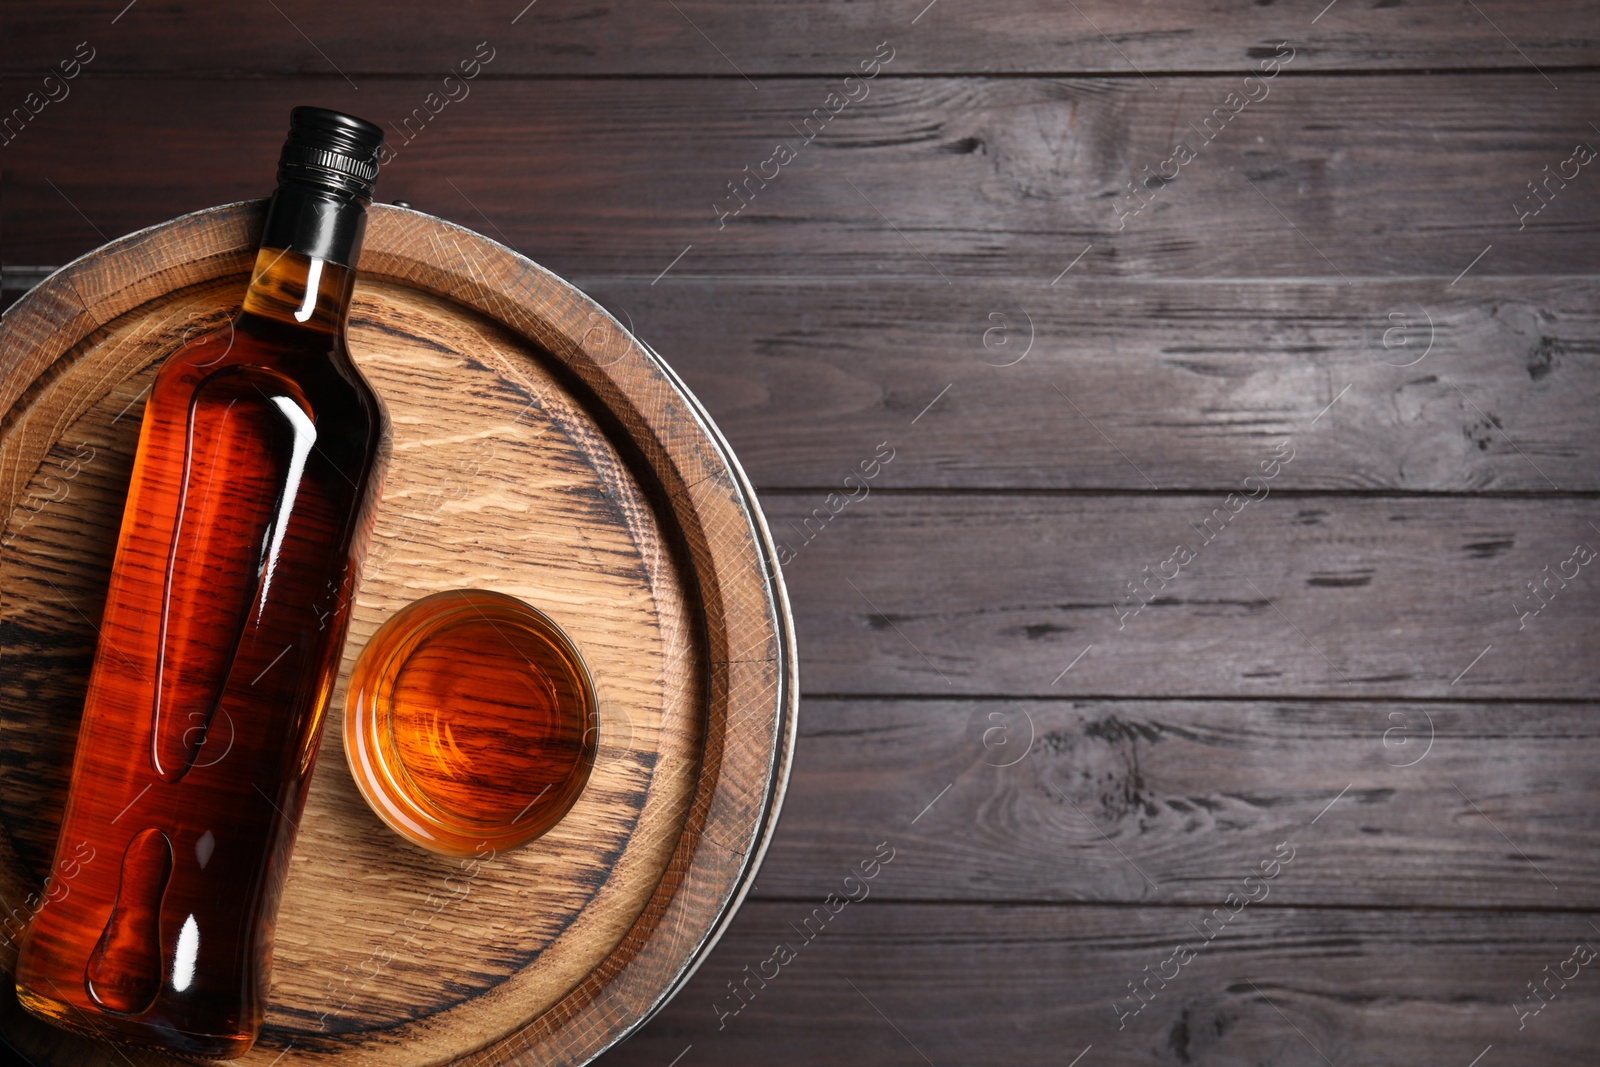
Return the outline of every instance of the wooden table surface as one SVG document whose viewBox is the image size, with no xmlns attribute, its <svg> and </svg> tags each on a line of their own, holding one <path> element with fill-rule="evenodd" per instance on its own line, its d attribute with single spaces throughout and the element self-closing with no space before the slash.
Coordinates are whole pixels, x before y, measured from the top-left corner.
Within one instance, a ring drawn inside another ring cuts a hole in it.
<svg viewBox="0 0 1600 1067">
<path fill-rule="evenodd" d="M 66 2 L 8 7 L 0 66 L 0 252 L 8 300 L 47 270 L 124 233 L 208 205 L 267 194 L 289 106 L 311 102 L 379 120 L 393 137 L 379 192 L 499 239 L 582 286 L 656 347 L 707 405 L 749 471 L 784 553 L 801 646 L 801 735 L 784 817 L 755 890 L 720 946 L 676 1001 L 603 1062 L 617 1067 L 726 1064 L 1405 1065 L 1588 1067 L 1600 1044 L 1600 708 L 1600 464 L 1600 166 L 1600 20 L 1591 4 L 1503 0 L 1239 1 L 690 0 L 604 5 L 557 0 L 359 5 Z"/>
</svg>

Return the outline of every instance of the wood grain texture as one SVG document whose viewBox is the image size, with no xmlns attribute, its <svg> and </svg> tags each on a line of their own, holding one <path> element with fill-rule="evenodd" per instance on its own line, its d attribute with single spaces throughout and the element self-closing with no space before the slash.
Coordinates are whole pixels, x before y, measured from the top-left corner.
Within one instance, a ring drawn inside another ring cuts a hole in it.
<svg viewBox="0 0 1600 1067">
<path fill-rule="evenodd" d="M 1011 278 L 1046 287 L 1090 244 L 1074 273 L 1119 278 L 1351 278 L 1423 274 L 1450 281 L 1470 266 L 1475 277 L 1596 273 L 1600 252 L 1588 235 L 1600 222 L 1592 165 L 1544 194 L 1550 202 L 1519 231 L 1518 201 L 1596 135 L 1582 102 L 1595 96 L 1600 74 L 1563 73 L 1561 92 L 1535 74 L 1275 78 L 1266 97 L 1229 120 L 1167 186 L 1151 175 L 1242 83 L 1242 75 L 1162 79 L 880 78 L 806 146 L 800 126 L 834 92 L 830 79 L 774 79 L 755 92 L 739 80 L 480 80 L 472 96 L 425 125 L 384 168 L 378 193 L 481 230 L 565 274 L 632 274 L 651 281 L 683 254 L 666 278 L 725 276 L 839 280 L 900 276 L 955 286 L 975 278 Z M 80 82 L 58 111 L 45 110 L 7 148 L 6 263 L 61 263 L 115 235 L 221 200 L 266 194 L 286 98 L 354 108 L 385 125 L 411 113 L 424 93 L 414 80 L 372 79 L 360 92 L 318 78 L 218 82 L 157 77 Z M 743 213 L 720 220 L 741 203 L 727 184 L 759 173 L 781 140 L 798 153 L 761 189 L 752 177 Z M 207 130 L 207 167 L 192 167 L 184 139 L 197 127 Z"/>
<path fill-rule="evenodd" d="M 764 898 L 818 899 L 891 829 L 898 852 L 892 875 L 873 883 L 874 901 L 1036 901 L 1214 905 L 1257 865 L 1263 846 L 1291 837 L 1308 845 L 1290 876 L 1274 881 L 1268 899 L 1275 906 L 1594 909 L 1598 896 L 1590 874 L 1597 843 L 1593 820 L 1600 780 L 1592 755 L 1600 730 L 1594 705 L 1241 701 L 937 701 L 808 698 L 784 823 L 757 883 Z"/>
<path fill-rule="evenodd" d="M 1600 995 L 1590 964 L 1539 1013 L 1520 1030 L 1514 1006 L 1532 999 L 1525 985 L 1557 970 L 1581 941 L 1595 946 L 1600 939 L 1582 915 L 1291 909 L 1249 905 L 1164 988 L 1151 978 L 1155 998 L 1119 1032 L 1116 1004 L 1135 1003 L 1126 984 L 1159 972 L 1177 944 L 1201 941 L 1194 929 L 1212 907 L 1132 908 L 877 904 L 870 898 L 835 915 L 809 943 L 796 930 L 821 900 L 763 902 L 745 909 L 723 949 L 654 1025 L 607 1059 L 620 1067 L 659 1067 L 694 1045 L 682 1062 L 873 1065 L 1066 1065 L 1092 1045 L 1079 1066 L 1184 1067 L 1188 1065 L 1469 1064 L 1491 1044 L 1490 1061 L 1576 1067 L 1592 1064 Z M 750 978 L 782 943 L 800 947 L 764 989 Z M 727 983 L 749 980 L 746 1006 L 719 1029 L 719 1013 L 739 1004 Z M 1309 837 L 1277 881 L 1293 879 L 1293 867 L 1317 849 Z M 872 884 L 893 881 L 903 848 Z M 1260 859 L 1272 855 L 1275 839 L 1261 841 Z"/>
<path fill-rule="evenodd" d="M 787 763 L 794 683 L 787 610 L 747 485 L 672 378 L 594 305 L 527 262 L 419 215 L 376 208 L 350 330 L 352 353 L 389 407 L 395 443 L 341 676 L 377 625 L 408 601 L 443 588 L 485 587 L 523 597 L 555 618 L 578 644 L 596 680 L 602 721 L 597 762 L 588 787 L 567 819 L 535 844 L 463 869 L 401 843 L 364 807 L 346 773 L 337 729 L 327 733 L 279 918 L 266 1031 L 246 1062 L 444 1063 L 471 1052 L 523 1062 L 584 1062 L 639 1023 L 710 947 L 746 887 L 772 829 Z M 27 338 L 4 381 L 0 463 L 8 517 L 0 563 L 7 668 L 1 729 L 8 771 L 0 785 L 6 899 L 20 899 L 49 857 L 101 595 L 148 379 L 185 334 L 219 325 L 239 294 L 261 204 L 206 211 L 120 243 L 57 277 L 6 315 L 7 338 Z M 92 1061 L 93 1047 L 61 1042 L 12 1012 L 7 1025 L 30 1051 L 59 1063 Z"/>
<path fill-rule="evenodd" d="M 1600 1030 L 1589 971 L 1520 1031 L 1513 1005 L 1593 931 L 1593 604 L 1588 568 L 1521 632 L 1508 598 L 1587 539 L 1593 481 L 1596 177 L 1588 166 L 1519 232 L 1517 200 L 1594 133 L 1595 24 L 1578 5 L 1446 0 L 1117 4 L 680 0 L 673 5 L 403 4 L 380 12 L 278 0 L 278 9 L 139 3 L 122 18 L 74 2 L 7 14 L 6 85 L 16 92 L 91 32 L 99 57 L 5 152 L 4 264 L 58 264 L 111 236 L 223 198 L 262 195 L 287 101 L 351 108 L 394 130 L 482 40 L 497 50 L 485 72 L 385 166 L 379 194 L 464 223 L 570 276 L 671 360 L 738 449 L 780 537 L 800 547 L 786 569 L 805 638 L 807 713 L 783 824 L 749 903 L 679 998 L 602 1063 L 648 1067 L 799 1063 L 1345 1067 L 1356 1063 L 1590 1065 Z M 1294 865 L 1125 1032 L 1112 1005 L 1286 836 L 1314 818 Z M 1118 629 L 1112 606 L 1286 436 L 1298 455 L 1158 602 Z M 1297 49 L 1285 73 L 1119 230 L 1129 191 L 1281 41 Z M 728 182 L 756 169 L 882 40 L 897 52 L 872 87 L 720 230 Z M 765 988 L 749 978 L 887 838 L 896 860 Z M 795 531 L 872 456 L 884 441 L 896 456 L 809 544 Z M 720 1028 L 736 980 L 759 992 Z M 1437 743 L 1415 767 L 1406 746 L 1423 738 L 1431 714 Z M 1032 715 L 1042 725 L 1020 764 L 1011 760 Z"/>
<path fill-rule="evenodd" d="M 1592 564 L 1567 566 L 1572 582 L 1553 577 L 1541 612 L 1527 584 L 1558 573 L 1581 542 L 1600 549 L 1591 501 L 1269 495 L 1222 522 L 1230 510 L 1225 495 L 999 496 L 876 494 L 831 514 L 826 497 L 772 492 L 764 498 L 775 536 L 798 554 L 788 568 L 807 656 L 807 693 L 1029 696 L 1152 696 L 1509 699 L 1588 699 L 1600 684 L 1593 655 L 1600 598 Z M 1181 542 L 1197 554 L 1164 589 L 1159 583 Z M 1126 586 L 1149 580 L 1143 610 L 1124 618 L 1141 604 Z M 1316 449 L 1315 432 L 1294 440 L 1302 454 Z"/>
<path fill-rule="evenodd" d="M 1128 280 L 1079 275 L 1082 263 L 1053 287 L 994 280 L 965 282 L 953 291 L 941 282 L 669 281 L 579 277 L 578 284 L 642 333 L 689 378 L 761 488 L 837 488 L 886 439 L 899 451 L 872 487 L 992 489 L 1233 489 L 1257 464 L 1263 447 L 1308 425 L 1337 394 L 1340 403 L 1318 422 L 1318 441 L 1273 483 L 1294 490 L 1535 491 L 1600 489 L 1593 415 L 1600 393 L 1600 288 L 1589 278 L 1542 277 L 1344 282 Z M 705 330 L 706 308 L 715 308 L 718 329 Z"/>
<path fill-rule="evenodd" d="M 1600 291 L 1591 279 L 1559 277 L 1362 282 L 1352 290 L 1341 283 L 1119 281 L 1070 275 L 1054 288 L 994 280 L 967 283 L 954 293 L 941 283 L 662 281 L 582 276 L 574 282 L 642 334 L 689 379 L 760 489 L 838 488 L 882 440 L 903 441 L 909 421 L 950 385 L 874 489 L 1221 489 L 1255 467 L 1261 446 L 1309 422 L 1347 385 L 1325 443 L 1287 468 L 1276 484 L 1299 490 L 1551 492 L 1600 490 L 1591 413 L 1600 394 Z M 706 308 L 715 308 L 718 330 L 705 330 Z"/>
<path fill-rule="evenodd" d="M 413 0 L 374 12 L 293 0 L 257 8 L 219 9 L 194 1 L 132 10 L 111 29 L 103 7 L 77 0 L 18 11 L 7 19 L 19 56 L 67 55 L 90 32 L 101 49 L 92 71 L 203 71 L 215 74 L 347 74 L 363 85 L 366 73 L 442 75 L 486 38 L 497 48 L 489 72 L 502 74 L 688 74 L 727 77 L 781 73 L 831 74 L 851 69 L 883 37 L 904 43 L 907 70 L 948 73 L 1103 71 L 1118 74 L 1247 69 L 1282 40 L 1305 42 L 1307 65 L 1319 70 L 1454 67 L 1531 69 L 1597 62 L 1600 34 L 1557 6 L 1487 0 L 1473 9 L 1440 0 L 1335 8 L 1319 16 L 1323 4 L 1226 4 L 1205 0 L 1133 5 L 1100 0 L 1060 6 L 1035 0 L 1003 0 L 983 5 L 869 4 L 814 0 L 772 7 L 733 0 L 696 0 L 682 4 L 597 7 L 572 0 L 541 0 L 535 5 L 470 1 L 442 7 Z M 5 70 L 26 71 L 8 51 Z"/>
</svg>

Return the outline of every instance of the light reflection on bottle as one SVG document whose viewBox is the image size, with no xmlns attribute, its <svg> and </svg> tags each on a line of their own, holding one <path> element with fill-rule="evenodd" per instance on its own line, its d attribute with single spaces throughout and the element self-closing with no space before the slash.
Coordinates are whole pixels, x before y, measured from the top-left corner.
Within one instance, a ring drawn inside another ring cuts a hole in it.
<svg viewBox="0 0 1600 1067">
<path fill-rule="evenodd" d="M 190 913 L 181 928 L 174 957 L 172 976 L 172 986 L 175 991 L 182 992 L 188 989 L 194 977 L 200 942 L 198 925 L 194 915 Z"/>
</svg>

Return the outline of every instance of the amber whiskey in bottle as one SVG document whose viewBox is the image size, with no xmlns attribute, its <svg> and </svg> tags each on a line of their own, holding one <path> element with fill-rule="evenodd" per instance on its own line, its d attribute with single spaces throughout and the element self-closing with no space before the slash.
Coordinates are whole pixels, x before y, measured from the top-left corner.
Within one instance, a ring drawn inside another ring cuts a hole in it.
<svg viewBox="0 0 1600 1067">
<path fill-rule="evenodd" d="M 278 902 L 338 666 L 388 441 L 383 407 L 346 352 L 345 327 L 382 134 L 376 126 L 335 112 L 296 108 L 253 273 L 239 313 L 222 329 L 187 343 L 165 361 L 146 403 L 52 871 L 74 871 L 47 890 L 22 943 L 16 974 L 18 999 L 33 1013 L 73 1031 L 205 1057 L 234 1057 L 251 1048 L 261 1024 Z"/>
</svg>

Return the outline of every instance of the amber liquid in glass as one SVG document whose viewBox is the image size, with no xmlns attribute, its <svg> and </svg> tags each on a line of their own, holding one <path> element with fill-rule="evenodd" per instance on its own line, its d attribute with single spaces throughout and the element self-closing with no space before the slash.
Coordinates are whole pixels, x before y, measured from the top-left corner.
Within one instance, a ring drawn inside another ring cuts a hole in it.
<svg viewBox="0 0 1600 1067">
<path fill-rule="evenodd" d="M 591 679 L 571 641 L 546 617 L 511 596 L 483 590 L 452 590 L 415 601 L 386 622 L 363 650 L 347 689 L 344 725 L 346 753 L 354 779 L 376 813 L 398 833 L 424 848 L 446 855 L 469 856 L 487 847 L 502 852 L 542 835 L 567 813 L 586 785 L 595 757 L 599 715 Z"/>
<path fill-rule="evenodd" d="M 347 355 L 343 336 L 355 273 L 348 267 L 280 249 L 262 249 L 241 311 L 228 326 L 184 345 L 161 368 L 146 406 L 76 748 L 71 787 L 57 846 L 57 863 L 93 856 L 35 916 L 21 947 L 16 983 L 20 1001 L 31 1011 L 69 1029 L 211 1057 L 237 1056 L 250 1048 L 260 1028 L 277 906 L 341 652 L 387 443 L 382 405 Z"/>
</svg>

